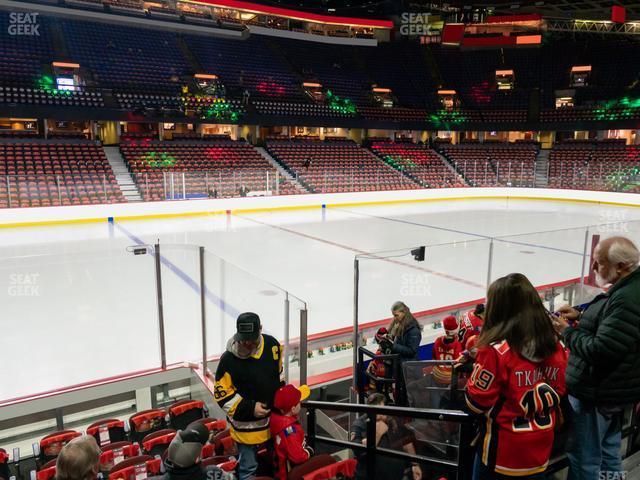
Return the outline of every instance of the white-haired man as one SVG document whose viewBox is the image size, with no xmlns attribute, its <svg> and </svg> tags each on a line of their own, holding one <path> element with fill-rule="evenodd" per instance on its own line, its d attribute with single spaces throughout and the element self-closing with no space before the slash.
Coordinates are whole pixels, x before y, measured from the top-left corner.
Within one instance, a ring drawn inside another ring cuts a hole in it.
<svg viewBox="0 0 640 480">
<path fill-rule="evenodd" d="M 566 378 L 571 408 L 571 429 L 566 451 L 570 462 L 570 480 L 593 480 L 613 475 L 621 475 L 621 433 L 622 413 L 625 407 L 640 400 L 640 268 L 640 253 L 632 241 L 623 237 L 611 237 L 600 242 L 594 251 L 592 267 L 599 287 L 609 286 L 607 291 L 595 297 L 582 311 L 565 305 L 560 310 L 561 317 L 554 320 L 557 331 L 562 334 L 564 341 L 570 352 Z M 568 322 L 576 322 L 570 327 Z"/>
</svg>

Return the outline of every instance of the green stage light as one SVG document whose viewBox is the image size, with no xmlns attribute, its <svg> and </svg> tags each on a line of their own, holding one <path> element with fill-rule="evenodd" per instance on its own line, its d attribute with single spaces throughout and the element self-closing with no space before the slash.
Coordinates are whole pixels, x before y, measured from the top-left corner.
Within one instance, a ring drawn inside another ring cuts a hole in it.
<svg viewBox="0 0 640 480">
<path fill-rule="evenodd" d="M 627 191 L 635 188 L 640 187 L 640 165 L 619 170 L 610 174 L 605 177 L 605 184 L 607 189 L 610 190 Z"/>
<path fill-rule="evenodd" d="M 595 119 L 601 121 L 613 121 L 630 118 L 635 116 L 640 108 L 640 98 L 632 99 L 628 97 L 624 97 L 620 99 L 604 102 L 597 106 L 594 110 Z"/>
<path fill-rule="evenodd" d="M 55 87 L 55 82 L 53 77 L 49 75 L 43 75 L 38 79 L 36 87 L 48 94 L 56 96 L 70 96 L 73 92 L 70 90 L 60 90 Z"/>
<path fill-rule="evenodd" d="M 340 113 L 351 115 L 356 115 L 356 107 L 352 100 L 346 98 L 342 98 L 334 94 L 328 89 L 326 95 L 327 104 L 330 108 Z"/>
<path fill-rule="evenodd" d="M 416 163 L 410 159 L 406 159 L 400 156 L 394 156 L 388 155 L 383 158 L 386 163 L 395 168 L 399 170 L 405 170 L 409 167 L 410 168 L 416 167 Z"/>
<path fill-rule="evenodd" d="M 467 122 L 467 118 L 458 111 L 451 111 L 441 110 L 437 112 L 432 114 L 428 116 L 428 121 L 438 128 L 444 128 L 448 130 L 451 126 L 460 125 Z"/>
<path fill-rule="evenodd" d="M 161 152 L 151 151 L 139 158 L 149 166 L 153 168 L 168 168 L 174 166 L 176 163 L 176 159 L 171 155 L 165 152 Z"/>
</svg>

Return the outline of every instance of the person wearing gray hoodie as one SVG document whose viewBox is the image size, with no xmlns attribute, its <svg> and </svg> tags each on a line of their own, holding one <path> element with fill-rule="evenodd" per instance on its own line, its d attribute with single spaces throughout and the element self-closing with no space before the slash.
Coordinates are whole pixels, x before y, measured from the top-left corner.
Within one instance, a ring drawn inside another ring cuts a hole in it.
<svg viewBox="0 0 640 480">
<path fill-rule="evenodd" d="M 270 440 L 269 419 L 275 393 L 284 383 L 283 370 L 282 347 L 274 337 L 262 333 L 262 326 L 258 314 L 247 312 L 239 315 L 237 322 L 237 332 L 227 345 L 227 350 L 221 357 L 216 371 L 214 397 L 219 406 L 225 411 L 230 427 L 230 435 L 238 445 L 240 455 L 238 468 L 239 480 L 247 480 L 254 477 L 258 467 L 257 454 L 258 447 Z"/>
</svg>

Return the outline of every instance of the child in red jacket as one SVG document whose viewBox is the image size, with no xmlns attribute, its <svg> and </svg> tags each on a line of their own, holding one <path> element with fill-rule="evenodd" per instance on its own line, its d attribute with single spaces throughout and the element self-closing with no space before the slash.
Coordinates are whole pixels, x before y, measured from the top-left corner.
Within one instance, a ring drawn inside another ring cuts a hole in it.
<svg viewBox="0 0 640 480">
<path fill-rule="evenodd" d="M 274 441 L 276 468 L 275 479 L 280 480 L 286 480 L 289 472 L 294 466 L 304 463 L 313 455 L 313 450 L 306 445 L 304 432 L 298 420 L 298 415 L 301 409 L 300 402 L 308 398 L 310 391 L 306 384 L 298 388 L 288 383 L 279 389 L 275 395 L 273 404 L 274 408 L 271 414 L 270 421 L 271 435 Z"/>
</svg>

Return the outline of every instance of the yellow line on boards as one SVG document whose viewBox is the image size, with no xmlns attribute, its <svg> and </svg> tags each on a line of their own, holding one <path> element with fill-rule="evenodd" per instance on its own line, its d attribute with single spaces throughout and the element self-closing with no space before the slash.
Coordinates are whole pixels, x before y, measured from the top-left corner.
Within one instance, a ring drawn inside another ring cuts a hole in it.
<svg viewBox="0 0 640 480">
<path fill-rule="evenodd" d="M 243 214 L 285 211 L 320 209 L 324 205 L 319 203 L 311 205 L 290 205 L 253 208 L 239 208 L 235 209 L 193 212 L 165 213 L 108 217 L 98 217 L 82 219 L 47 220 L 24 222 L 0 223 L 0 228 L 13 228 L 47 226 L 82 224 L 106 222 L 111 218 L 115 221 L 136 221 L 217 215 L 232 214 Z M 640 208 L 640 204 L 622 202 L 585 199 L 574 199 L 534 196 L 487 195 L 469 196 L 440 197 L 428 198 L 349 202 L 325 203 L 325 208 L 342 207 L 395 205 L 399 204 L 464 201 L 493 200 L 522 201 L 540 201 L 584 204 L 605 205 L 636 208 Z"/>
</svg>

